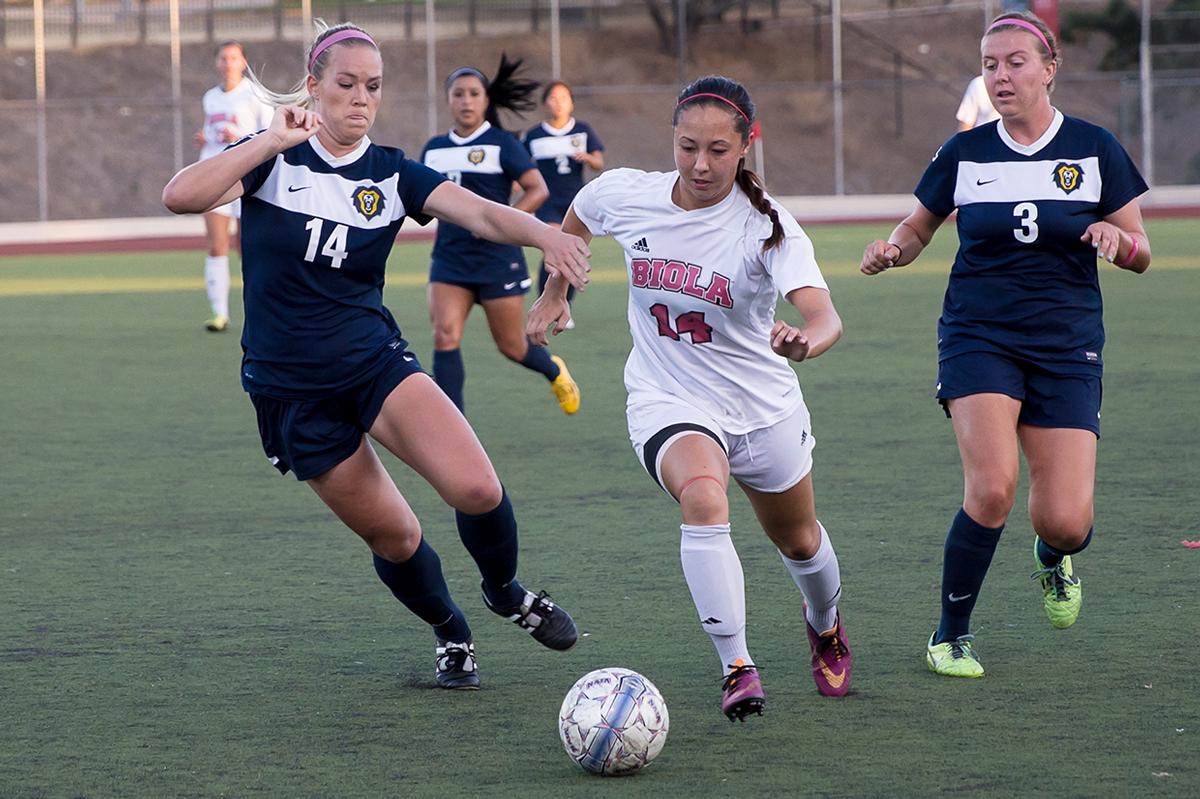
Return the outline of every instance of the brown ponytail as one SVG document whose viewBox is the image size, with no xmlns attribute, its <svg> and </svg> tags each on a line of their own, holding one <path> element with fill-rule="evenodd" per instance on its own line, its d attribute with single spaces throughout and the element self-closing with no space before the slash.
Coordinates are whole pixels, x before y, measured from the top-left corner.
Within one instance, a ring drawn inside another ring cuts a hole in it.
<svg viewBox="0 0 1200 799">
<path fill-rule="evenodd" d="M 747 196 L 755 209 L 769 218 L 772 224 L 771 236 L 764 241 L 762 251 L 766 252 L 780 245 L 785 237 L 785 232 L 779 219 L 777 211 L 765 195 L 762 179 L 754 172 L 744 167 L 744 158 L 739 163 L 735 179 L 737 184 Z"/>
<path fill-rule="evenodd" d="M 745 142 L 749 142 L 756 117 L 756 110 L 748 92 L 742 84 L 724 76 L 707 76 L 697 80 L 685 87 L 678 95 L 672 122 L 678 124 L 680 114 L 684 109 L 693 105 L 710 105 L 730 110 L 735 130 Z M 763 253 L 779 246 L 786 235 L 775 209 L 764 194 L 764 183 L 758 175 L 744 167 L 744 158 L 739 161 L 735 181 L 749 199 L 754 208 L 772 221 L 772 233 L 763 246 Z"/>
</svg>

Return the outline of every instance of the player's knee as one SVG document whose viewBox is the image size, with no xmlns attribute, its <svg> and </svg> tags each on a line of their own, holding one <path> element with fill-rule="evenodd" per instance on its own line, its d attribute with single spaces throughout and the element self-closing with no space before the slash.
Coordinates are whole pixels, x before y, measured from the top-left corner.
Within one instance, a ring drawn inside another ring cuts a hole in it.
<svg viewBox="0 0 1200 799">
<path fill-rule="evenodd" d="M 964 506 L 969 516 L 979 524 L 988 527 L 998 527 L 1005 523 L 1014 503 L 1015 497 L 1015 483 L 1005 480 L 988 480 L 976 482 L 968 488 Z"/>
<path fill-rule="evenodd" d="M 503 356 L 512 361 L 520 363 L 525 357 L 528 350 L 528 343 L 523 336 L 519 338 L 512 338 L 500 339 L 496 341 L 497 348 Z"/>
<path fill-rule="evenodd" d="M 480 515 L 492 511 L 500 504 L 503 497 L 503 489 L 498 479 L 492 476 L 488 478 L 480 478 L 467 481 L 455 487 L 452 495 L 445 498 L 450 505 L 462 513 L 470 515 Z"/>
<path fill-rule="evenodd" d="M 462 326 L 454 324 L 442 323 L 435 323 L 433 329 L 433 341 L 435 350 L 450 350 L 457 349 L 461 342 L 463 330 Z"/>
<path fill-rule="evenodd" d="M 1092 527 L 1092 515 L 1089 509 L 1078 509 L 1061 508 L 1031 513 L 1034 529 L 1037 534 L 1046 544 L 1062 552 L 1073 552 L 1083 546 Z"/>
<path fill-rule="evenodd" d="M 727 493 L 722 483 L 716 479 L 702 478 L 686 483 L 680 493 L 679 499 L 685 523 L 705 525 L 727 523 L 729 515 Z"/>
<path fill-rule="evenodd" d="M 414 517 L 410 523 L 356 531 L 372 551 L 383 559 L 396 563 L 404 562 L 411 558 L 420 544 L 422 534 L 419 521 Z"/>
<path fill-rule="evenodd" d="M 821 542 L 820 526 L 814 518 L 810 523 L 803 523 L 795 527 L 777 547 L 781 554 L 792 560 L 809 560 L 815 556 L 820 548 Z M 771 536 L 777 540 L 785 537 L 779 536 Z"/>
</svg>

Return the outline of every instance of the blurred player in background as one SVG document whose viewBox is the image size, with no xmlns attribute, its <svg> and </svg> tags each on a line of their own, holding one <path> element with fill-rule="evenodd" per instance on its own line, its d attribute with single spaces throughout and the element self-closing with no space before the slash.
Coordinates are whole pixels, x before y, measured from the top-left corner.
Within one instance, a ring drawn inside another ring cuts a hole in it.
<svg viewBox="0 0 1200 799">
<path fill-rule="evenodd" d="M 523 331 L 524 299 L 531 283 L 521 247 L 487 240 L 460 225 L 439 223 L 433 250 L 428 297 L 434 339 L 433 374 L 438 384 L 460 410 L 464 409 L 465 370 L 460 347 L 467 319 L 476 302 L 483 307 L 493 339 L 503 356 L 546 377 L 564 413 L 575 414 L 580 406 L 580 393 L 562 358 L 551 355 L 546 348 L 531 343 Z M 515 77 L 522 61 L 510 62 L 504 56 L 493 80 L 472 66 L 454 70 L 444 83 L 454 127 L 446 134 L 434 137 L 425 145 L 421 161 L 467 190 L 498 203 L 508 204 L 515 182 L 523 192 L 512 207 L 531 214 L 550 196 L 544 180 L 519 140 L 500 126 L 499 109 L 521 112 L 534 107 L 528 96 L 536 90 L 538 83 Z"/>
<path fill-rule="evenodd" d="M 549 198 L 536 211 L 538 218 L 549 224 L 560 225 L 575 195 L 584 184 L 583 169 L 585 165 L 597 173 L 604 170 L 603 144 L 593 129 L 586 123 L 575 119 L 573 96 L 569 85 L 562 81 L 553 81 L 544 88 L 541 98 L 546 120 L 525 133 L 522 140 L 537 164 L 549 190 Z M 538 295 L 544 290 L 548 275 L 543 262 L 539 268 Z M 568 301 L 573 301 L 573 289 L 568 294 Z"/>
<path fill-rule="evenodd" d="M 222 82 L 206 92 L 202 100 L 204 123 L 194 136 L 202 160 L 214 156 L 230 144 L 249 134 L 267 128 L 275 110 L 262 101 L 255 91 L 251 82 L 244 79 L 247 63 L 242 45 L 235 41 L 225 41 L 216 48 L 215 66 Z M 207 296 L 211 307 L 212 316 L 205 326 L 211 332 L 223 332 L 229 327 L 230 256 L 230 222 L 240 217 L 240 202 L 235 200 L 211 210 L 204 215 L 207 244 L 207 251 L 204 270 Z"/>
<path fill-rule="evenodd" d="M 177 213 L 202 212 L 243 197 L 245 304 L 242 381 L 255 407 L 265 453 L 280 472 L 294 471 L 372 549 L 377 575 L 408 609 L 432 626 L 436 641 L 436 680 L 443 688 L 476 688 L 479 684 L 471 628 L 448 592 L 438 556 L 422 536 L 421 525 L 371 445 L 368 435 L 426 479 L 455 510 L 459 535 L 481 572 L 484 602 L 551 649 L 569 649 L 576 640 L 576 625 L 564 610 L 517 582 L 517 527 L 512 504 L 470 425 L 419 365 L 382 300 L 386 261 L 404 217 L 442 219 L 494 240 L 540 247 L 552 268 L 565 270 L 579 286 L 586 280 L 587 245 L 529 216 L 471 194 L 393 148 L 375 146 L 368 137 L 382 94 L 382 58 L 371 36 L 349 24 L 320 29 L 307 57 L 307 77 L 287 95 L 267 94 L 278 106 L 269 129 L 178 173 L 164 190 L 164 204 Z"/>
<path fill-rule="evenodd" d="M 792 364 L 820 355 L 837 341 L 843 329 L 805 233 L 788 213 L 764 193 L 760 179 L 743 166 L 756 110 L 745 88 L 729 78 L 710 76 L 691 83 L 679 94 L 673 116 L 676 171 L 655 174 L 631 169 L 609 170 L 585 186 L 576 197 L 561 229 L 586 239 L 610 234 L 623 248 L 631 282 L 627 312 L 634 346 L 625 367 L 628 425 L 635 452 L 650 476 L 681 505 L 681 564 L 704 630 L 709 634 L 724 668 L 722 710 L 732 721 L 764 709 L 762 682 L 747 647 L 743 569 L 730 535 L 728 484 L 731 475 L 739 484 L 803 596 L 812 675 L 821 694 L 842 697 L 850 688 L 852 656 L 837 605 L 841 587 L 839 564 L 828 535 L 816 516 L 811 470 L 814 443 L 808 411 Z M 553 275 L 530 313 L 527 331 L 543 341 L 549 327 L 562 332 L 570 315 L 565 280 Z M 805 323 L 798 328 L 774 317 L 779 295 L 798 310 Z"/>
<path fill-rule="evenodd" d="M 959 133 L 997 120 L 1000 116 L 991 103 L 983 77 L 979 75 L 971 79 L 967 86 L 956 114 Z"/>
<path fill-rule="evenodd" d="M 984 675 L 970 632 L 970 617 L 1015 497 L 1021 450 L 1029 464 L 1029 511 L 1035 534 L 1035 576 L 1040 582 L 1045 610 L 1054 628 L 1070 627 L 1078 618 L 1083 592 L 1071 560 L 1091 542 L 1104 335 L 1097 257 L 1138 274 L 1150 267 L 1150 250 L 1137 199 L 1148 188 L 1125 151 L 1109 132 L 1085 121 L 1065 116 L 1049 103 L 1061 54 L 1052 32 L 1039 18 L 1027 12 L 999 15 L 986 30 L 981 43 L 983 74 L 1001 123 L 957 134 L 938 150 L 916 189 L 917 207 L 885 240 L 867 246 L 860 269 L 869 275 L 914 262 L 945 219 L 957 209 L 958 246 L 938 327 L 939 368 L 936 396 L 952 420 L 964 470 L 964 502 L 950 525 L 944 548 L 940 624 L 927 643 L 927 667 L 941 675 L 978 678 Z"/>
</svg>

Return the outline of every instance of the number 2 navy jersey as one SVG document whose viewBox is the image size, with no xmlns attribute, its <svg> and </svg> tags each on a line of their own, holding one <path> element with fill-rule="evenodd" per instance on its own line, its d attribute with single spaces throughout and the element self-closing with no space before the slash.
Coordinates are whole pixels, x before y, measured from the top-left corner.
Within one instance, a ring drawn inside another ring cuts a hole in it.
<svg viewBox="0 0 1200 799">
<path fill-rule="evenodd" d="M 544 204 L 537 209 L 536 215 L 540 220 L 550 223 L 561 223 L 574 197 L 584 184 L 583 177 L 583 163 L 572 158 L 575 154 L 603 151 L 603 144 L 592 128 L 585 123 L 572 119 L 562 128 L 555 128 L 546 121 L 524 133 L 522 141 L 535 161 L 549 189 L 549 197 Z"/>
<path fill-rule="evenodd" d="M 958 209 L 957 226 L 960 244 L 949 279 L 938 329 L 940 361 L 969 351 L 990 351 L 1030 360 L 1062 374 L 1094 374 L 1102 368 L 1101 353 L 1104 341 L 1101 297 L 1095 248 L 1079 239 L 1089 225 L 1118 210 L 1148 189 L 1127 153 L 1107 130 L 1056 111 L 1053 122 L 1041 139 L 1027 146 L 1014 141 L 999 121 L 955 135 L 935 154 L 914 193 L 930 212 L 943 217 Z"/>
<path fill-rule="evenodd" d="M 535 167 L 526 150 L 513 135 L 484 122 L 474 133 L 464 139 L 453 132 L 432 138 L 425 146 L 421 160 L 428 167 L 482 197 L 505 205 L 509 203 L 513 182 Z M 463 227 L 442 221 L 438 225 L 436 239 L 432 254 L 431 280 L 448 282 L 481 283 L 498 282 L 527 275 L 524 256 L 520 246 L 496 243 L 478 237 Z"/>
<path fill-rule="evenodd" d="M 624 168 L 606 171 L 580 190 L 572 206 L 579 219 L 594 235 L 611 235 L 624 252 L 629 278 L 628 318 L 633 344 L 624 372 L 629 405 L 675 397 L 705 413 L 733 435 L 767 427 L 793 414 L 804 402 L 791 362 L 771 351 L 770 336 L 778 297 L 803 286 L 828 290 L 815 259 L 812 243 L 792 216 L 774 204 L 786 236 L 780 245 L 763 253 L 762 244 L 772 233 L 771 220 L 754 208 L 746 194 L 736 186 L 717 205 L 684 211 L 671 200 L 678 172 L 661 173 Z"/>
<path fill-rule="evenodd" d="M 374 377 L 383 351 L 403 344 L 397 324 L 382 302 L 386 262 L 399 228 L 407 215 L 424 225 L 431 218 L 421 212 L 429 195 L 445 178 L 408 158 L 399 149 L 374 145 L 365 137 L 353 152 L 335 157 L 314 137 L 268 160 L 243 177 L 242 239 L 245 312 L 242 381 L 246 391 L 284 399 L 301 399 L 328 395 Z"/>
</svg>

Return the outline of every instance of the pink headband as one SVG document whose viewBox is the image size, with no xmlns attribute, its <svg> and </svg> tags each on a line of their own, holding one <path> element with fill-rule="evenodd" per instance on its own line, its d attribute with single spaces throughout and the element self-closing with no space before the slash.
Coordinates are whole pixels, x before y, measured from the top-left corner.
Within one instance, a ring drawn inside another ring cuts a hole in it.
<svg viewBox="0 0 1200 799">
<path fill-rule="evenodd" d="M 997 29 L 1004 26 L 1015 26 L 1026 30 L 1036 35 L 1037 37 L 1045 47 L 1048 53 L 1053 57 L 1055 52 L 1042 32 L 1037 26 L 1025 20 L 1016 18 L 1005 18 L 994 22 L 985 32 L 985 37 Z"/>
<path fill-rule="evenodd" d="M 677 108 L 694 99 L 707 97 L 717 99 L 727 104 L 736 110 L 749 124 L 750 120 L 744 111 L 736 104 L 727 98 L 713 93 L 698 93 L 687 97 L 679 101 Z"/>
<path fill-rule="evenodd" d="M 355 29 L 345 29 L 329 36 L 320 42 L 314 49 L 309 59 L 308 69 L 311 74 L 316 61 L 324 51 L 333 45 L 351 39 L 359 39 L 368 42 L 377 49 L 379 48 L 371 36 L 362 31 Z"/>
</svg>

